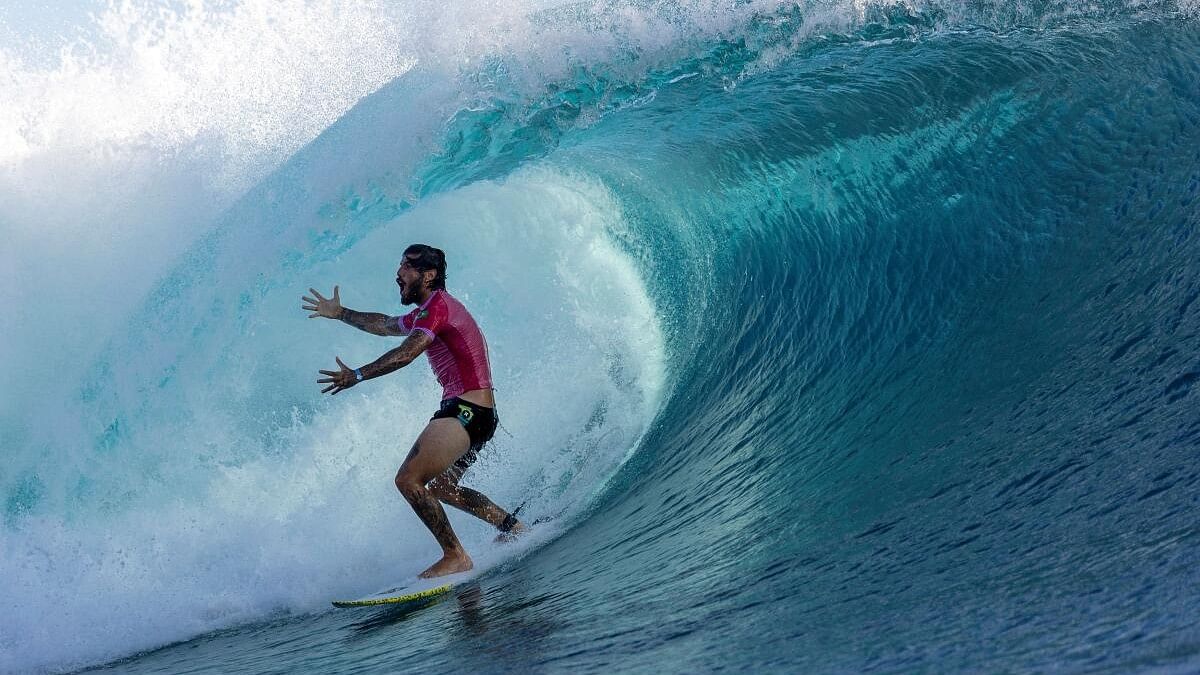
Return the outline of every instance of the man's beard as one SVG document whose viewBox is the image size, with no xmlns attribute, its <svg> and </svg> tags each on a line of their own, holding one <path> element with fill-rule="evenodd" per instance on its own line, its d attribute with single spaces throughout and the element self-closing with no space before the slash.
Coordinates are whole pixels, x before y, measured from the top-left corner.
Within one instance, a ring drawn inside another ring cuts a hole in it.
<svg viewBox="0 0 1200 675">
<path fill-rule="evenodd" d="M 401 305 L 409 305 L 416 304 L 417 301 L 415 295 L 407 292 L 409 289 L 406 287 L 399 287 L 398 289 Z"/>
</svg>

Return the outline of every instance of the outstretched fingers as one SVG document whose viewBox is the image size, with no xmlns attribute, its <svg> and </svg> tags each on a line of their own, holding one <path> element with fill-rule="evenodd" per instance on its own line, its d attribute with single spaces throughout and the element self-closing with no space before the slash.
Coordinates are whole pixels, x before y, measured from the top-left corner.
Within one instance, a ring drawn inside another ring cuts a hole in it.
<svg viewBox="0 0 1200 675">
<path fill-rule="evenodd" d="M 308 296 L 302 296 L 302 300 L 304 303 L 301 308 L 306 311 L 312 312 L 307 318 L 317 318 L 321 316 L 319 309 L 319 304 L 317 300 Z M 319 296 L 320 295 L 311 289 L 309 290 L 315 293 L 314 294 Z"/>
<path fill-rule="evenodd" d="M 320 393 L 330 393 L 335 394 L 348 387 L 338 381 L 338 378 L 332 377 L 327 378 L 322 378 L 317 380 L 317 384 L 329 384 Z"/>
<path fill-rule="evenodd" d="M 336 394 L 343 390 L 354 386 L 357 382 L 354 371 L 347 366 L 341 360 L 339 356 L 335 356 L 335 359 L 340 368 L 340 371 L 326 370 L 318 370 L 319 373 L 326 376 L 317 380 L 318 384 L 329 384 L 321 393 L 329 393 Z"/>
<path fill-rule="evenodd" d="M 338 312 L 342 309 L 340 303 L 340 287 L 335 285 L 332 298 L 327 298 L 314 288 L 309 288 L 310 295 L 302 295 L 302 309 L 311 312 L 309 318 L 325 317 L 330 318 L 338 318 Z"/>
</svg>

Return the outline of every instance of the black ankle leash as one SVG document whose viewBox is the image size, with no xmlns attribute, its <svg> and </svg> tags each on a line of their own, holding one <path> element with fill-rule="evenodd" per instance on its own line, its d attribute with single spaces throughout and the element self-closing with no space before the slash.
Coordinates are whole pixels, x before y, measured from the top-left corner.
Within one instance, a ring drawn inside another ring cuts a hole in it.
<svg viewBox="0 0 1200 675">
<path fill-rule="evenodd" d="M 501 533 L 508 533 L 518 523 L 517 515 L 527 502 L 524 502 L 517 507 L 510 513 L 507 516 L 498 528 Z"/>
</svg>

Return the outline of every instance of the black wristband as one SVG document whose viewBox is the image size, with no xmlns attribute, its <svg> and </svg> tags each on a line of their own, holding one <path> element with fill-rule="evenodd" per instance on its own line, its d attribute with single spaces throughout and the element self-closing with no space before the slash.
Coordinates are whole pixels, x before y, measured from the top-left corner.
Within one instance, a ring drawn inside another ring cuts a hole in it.
<svg viewBox="0 0 1200 675">
<path fill-rule="evenodd" d="M 338 317 L 339 320 L 346 322 L 347 320 L 348 314 L 351 310 L 347 308 L 343 307 Z"/>
</svg>

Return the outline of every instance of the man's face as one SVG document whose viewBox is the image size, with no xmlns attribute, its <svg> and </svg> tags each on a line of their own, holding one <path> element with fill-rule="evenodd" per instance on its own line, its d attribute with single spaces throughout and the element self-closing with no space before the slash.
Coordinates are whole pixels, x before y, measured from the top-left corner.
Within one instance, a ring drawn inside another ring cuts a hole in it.
<svg viewBox="0 0 1200 675">
<path fill-rule="evenodd" d="M 401 303 L 405 305 L 415 304 L 419 301 L 420 293 L 426 282 L 426 272 L 430 273 L 430 278 L 436 273 L 430 269 L 423 273 L 412 264 L 412 259 L 406 256 L 397 271 L 396 280 L 400 290 Z"/>
</svg>

